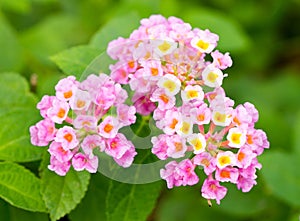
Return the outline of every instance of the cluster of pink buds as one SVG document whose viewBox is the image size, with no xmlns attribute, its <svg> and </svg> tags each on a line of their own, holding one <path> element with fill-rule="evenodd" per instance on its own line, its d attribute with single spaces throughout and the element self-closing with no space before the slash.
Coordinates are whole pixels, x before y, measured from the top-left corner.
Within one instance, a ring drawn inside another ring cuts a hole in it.
<svg viewBox="0 0 300 221">
<path fill-rule="evenodd" d="M 196 167 L 202 168 L 207 177 L 203 183 L 201 191 L 203 197 L 209 200 L 214 199 L 219 204 L 221 199 L 226 195 L 227 189 L 219 183 L 226 182 L 231 182 L 244 192 L 248 192 L 256 183 L 256 169 L 262 168 L 256 159 L 269 145 L 265 132 L 253 127 L 258 119 L 258 112 L 252 104 L 248 103 L 234 107 L 234 101 L 227 96 L 222 86 L 223 79 L 227 76 L 223 71 L 233 64 L 228 52 L 224 54 L 215 49 L 218 41 L 219 36 L 207 30 L 192 29 L 190 25 L 175 17 L 165 18 L 159 15 L 154 15 L 147 19 L 141 20 L 141 26 L 126 39 L 121 37 L 109 43 L 107 51 L 110 56 L 118 62 L 110 66 L 112 80 L 124 85 L 128 84 L 134 93 L 132 100 L 137 112 L 142 115 L 153 114 L 156 125 L 163 132 L 158 136 L 152 137 L 152 153 L 162 160 L 170 158 L 179 159 L 169 162 L 160 172 L 161 177 L 167 181 L 167 187 L 193 185 L 199 182 L 199 178 L 195 171 Z"/>
<path fill-rule="evenodd" d="M 108 76 L 104 74 L 100 74 L 99 76 L 91 75 L 85 80 L 81 82 L 77 81 L 74 76 L 70 76 L 59 81 L 55 88 L 56 92 L 56 96 L 51 96 L 45 95 L 37 105 L 43 119 L 35 125 L 30 127 L 31 141 L 33 145 L 40 146 L 49 146 L 48 150 L 51 155 L 49 169 L 62 176 L 66 175 L 72 165 L 75 170 L 79 171 L 86 170 L 92 173 L 96 173 L 98 166 L 98 157 L 94 155 L 94 148 L 103 151 L 114 159 L 116 163 L 123 167 L 129 167 L 132 163 L 136 154 L 134 145 L 122 133 L 118 133 L 120 128 L 130 125 L 136 121 L 136 110 L 134 106 L 129 106 L 124 103 L 128 96 L 126 91 L 122 88 L 120 84 L 116 83 Z"/>
</svg>

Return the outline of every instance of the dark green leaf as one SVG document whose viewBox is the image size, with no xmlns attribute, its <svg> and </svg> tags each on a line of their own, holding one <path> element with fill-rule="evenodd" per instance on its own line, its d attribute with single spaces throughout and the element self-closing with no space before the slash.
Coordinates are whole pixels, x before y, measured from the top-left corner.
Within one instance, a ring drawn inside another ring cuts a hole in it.
<svg viewBox="0 0 300 221">
<path fill-rule="evenodd" d="M 120 183 L 115 181 L 111 181 L 108 192 L 106 204 L 107 209 L 106 212 L 108 221 L 145 221 L 153 209 L 155 205 L 161 189 L 161 183 L 159 182 L 148 184 L 141 184 L 143 185 Z"/>
<path fill-rule="evenodd" d="M 300 195 L 300 177 L 299 162 L 299 158 L 295 155 L 276 152 L 268 153 L 261 156 L 261 161 L 263 166 L 262 173 L 266 181 L 267 185 L 274 196 L 276 196 L 282 199 L 286 202 L 299 207 L 300 205 L 299 197 Z"/>
<path fill-rule="evenodd" d="M 45 154 L 42 165 L 43 165 L 41 177 L 41 190 L 43 198 L 47 207 L 49 211 L 51 220 L 57 220 L 63 216 L 67 214 L 77 206 L 80 202 L 84 196 L 89 184 L 90 175 L 87 171 L 79 172 L 72 169 L 68 172 L 66 176 L 60 176 L 53 172 L 49 170 L 45 167 L 48 162 L 49 164 L 49 155 Z"/>
<path fill-rule="evenodd" d="M 0 126 L 1 124 L 0 133 L 0 160 L 6 160 L 22 162 L 26 162 L 40 159 L 42 154 L 42 148 L 32 146 L 30 142 L 29 130 L 29 126 L 37 122 L 39 117 L 39 114 L 35 107 L 36 105 L 36 99 L 29 91 L 28 85 L 25 79 L 19 75 L 14 73 L 4 73 L 0 75 Z"/>
<path fill-rule="evenodd" d="M 48 215 L 44 213 L 35 212 L 31 212 L 14 207 L 10 205 L 1 199 L 0 200 L 0 207 L 1 221 L 21 221 L 19 220 L 26 221 L 48 221 Z"/>
<path fill-rule="evenodd" d="M 131 128 L 135 135 L 137 135 L 139 137 L 147 137 L 151 132 L 151 128 L 150 130 L 149 123 L 150 117 L 148 116 L 143 116 L 138 114 L 135 116 L 137 116 L 135 124 L 130 125 Z"/>
<path fill-rule="evenodd" d="M 89 187 L 84 199 L 82 201 L 76 208 L 75 210 L 71 212 L 68 216 L 71 220 L 72 221 L 105 221 L 106 219 L 105 213 L 106 205 L 106 198 L 108 187 L 108 185 L 109 179 L 105 177 L 99 173 L 92 175 Z"/>
<path fill-rule="evenodd" d="M 43 212 L 47 210 L 46 209 L 40 193 L 40 180 L 36 177 L 30 171 L 19 165 L 14 163 L 8 162 L 0 162 L 0 196 L 8 202 L 14 206 L 27 210 L 34 211 L 39 211 Z"/>
</svg>

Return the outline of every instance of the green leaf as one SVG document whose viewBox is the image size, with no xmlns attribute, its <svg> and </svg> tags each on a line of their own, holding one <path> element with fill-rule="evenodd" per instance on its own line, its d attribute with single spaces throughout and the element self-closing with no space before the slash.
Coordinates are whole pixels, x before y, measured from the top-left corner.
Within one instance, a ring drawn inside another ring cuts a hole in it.
<svg viewBox="0 0 300 221">
<path fill-rule="evenodd" d="M 0 61 L 0 72 L 9 71 L 18 71 L 20 68 L 22 64 L 21 48 L 18 40 L 16 35 L 12 29 L 9 25 L 0 14 L 0 43 L 1 53 L 2 55 Z"/>
<path fill-rule="evenodd" d="M 102 51 L 106 49 L 109 42 L 120 37 L 122 37 L 127 38 L 134 29 L 138 28 L 139 24 L 140 17 L 134 12 L 132 12 L 125 15 L 113 18 L 107 24 L 100 28 L 100 30 L 93 36 L 91 41 L 90 44 L 95 47 L 100 49 Z"/>
<path fill-rule="evenodd" d="M 14 207 L 10 205 L 1 199 L 0 200 L 0 207 L 1 221 L 21 221 L 19 220 L 26 221 L 48 221 L 48 216 L 46 213 L 32 212 L 31 212 Z"/>
<path fill-rule="evenodd" d="M 228 193 L 225 198 L 221 201 L 220 209 L 230 214 L 242 216 L 252 216 L 266 209 L 267 203 L 267 197 L 261 197 L 265 194 L 264 193 L 260 187 L 261 186 L 259 182 L 258 180 L 258 185 L 253 187 L 253 189 L 249 192 L 247 193 L 243 193 L 240 189 L 239 191 L 236 186 L 232 184 L 226 186 L 228 189 Z"/>
<path fill-rule="evenodd" d="M 5 160 L 21 162 L 26 162 L 40 159 L 42 155 L 43 149 L 39 147 L 34 147 L 30 142 L 29 127 L 38 121 L 39 114 L 35 107 L 36 105 L 36 98 L 29 91 L 28 85 L 25 79 L 19 75 L 14 73 L 4 73 L 0 75 L 0 126 L 0 160 Z"/>
<path fill-rule="evenodd" d="M 183 12 L 182 16 L 186 22 L 190 22 L 193 27 L 197 27 L 203 29 L 208 29 L 213 32 L 219 35 L 220 39 L 218 43 L 218 49 L 226 51 L 243 51 L 248 49 L 250 41 L 249 39 L 241 27 L 235 20 L 231 19 L 227 15 L 217 11 L 205 8 L 196 8 L 194 7 Z"/>
<path fill-rule="evenodd" d="M 201 186 L 197 185 L 196 186 L 178 187 L 171 190 L 166 190 L 163 195 L 156 212 L 156 221 L 180 221 L 184 220 L 193 221 L 205 220 L 203 221 L 214 220 L 219 220 L 226 221 L 239 220 L 233 217 L 219 209 L 219 206 L 214 204 L 211 208 L 207 206 L 207 201 L 201 197 Z M 222 199 L 221 204 L 223 204 Z"/>
<path fill-rule="evenodd" d="M 18 13 L 24 13 L 29 12 L 31 8 L 30 1 L 28 0 L 0 0 L 0 7 L 1 7 L 7 10 L 11 10 Z"/>
<path fill-rule="evenodd" d="M 53 172 L 47 169 L 46 165 L 49 161 L 49 155 L 45 154 L 42 165 L 43 165 L 41 176 L 41 190 L 43 198 L 47 207 L 49 211 L 51 220 L 57 220 L 67 214 L 77 206 L 80 202 L 84 196 L 87 190 L 90 178 L 90 174 L 86 171 L 78 172 L 72 169 L 68 172 L 66 176 L 60 176 Z"/>
<path fill-rule="evenodd" d="M 99 55 L 101 54 L 101 51 L 92 47 L 86 46 L 77 46 L 59 53 L 51 57 L 51 58 L 66 74 L 70 75 L 74 75 L 78 78 L 83 77 L 85 76 L 82 76 L 87 68 L 89 69 L 90 73 L 99 73 L 100 71 L 99 67 L 94 69 L 93 69 L 89 68 L 90 63 Z"/>
<path fill-rule="evenodd" d="M 300 111 L 299 111 L 296 116 L 296 121 L 294 125 L 295 125 L 294 130 L 294 141 L 293 146 L 294 144 L 294 150 L 297 154 L 300 160 Z"/>
<path fill-rule="evenodd" d="M 288 154 L 277 152 L 273 152 L 271 153 L 267 153 L 261 156 L 260 155 L 260 160 L 263 166 L 262 173 L 266 181 L 267 185 L 274 196 L 276 196 L 280 198 L 286 202 L 298 207 L 300 206 L 299 195 L 300 197 L 300 171 L 298 166 L 299 164 L 299 159 L 296 155 Z"/>
<path fill-rule="evenodd" d="M 146 220 L 149 215 L 153 209 L 155 205 L 161 189 L 161 183 L 159 182 L 148 184 L 137 185 L 137 184 L 132 185 L 124 183 L 120 183 L 115 181 L 111 181 L 108 191 L 106 203 L 107 211 L 106 209 L 107 221 L 141 221 Z"/>
<path fill-rule="evenodd" d="M 107 194 L 108 186 L 110 180 L 99 173 L 92 175 L 89 187 L 84 199 L 82 201 L 68 216 L 71 221 L 105 221 L 106 219 L 105 209 L 106 209 L 105 199 Z"/>
<path fill-rule="evenodd" d="M 80 35 L 85 33 L 83 32 L 77 32 L 80 27 L 75 17 L 72 17 L 65 14 L 53 14 L 40 22 L 36 25 L 22 33 L 20 40 L 25 50 L 27 62 L 30 66 L 36 66 L 40 67 L 42 62 L 43 65 L 52 65 L 52 63 L 48 57 L 56 53 L 82 41 L 82 36 Z"/>
<path fill-rule="evenodd" d="M 44 212 L 46 209 L 40 193 L 40 180 L 36 177 L 30 171 L 19 165 L 14 163 L 8 162 L 0 162 L 0 196 L 8 202 L 14 206 L 27 210 Z"/>
<path fill-rule="evenodd" d="M 150 130 L 149 124 L 150 116 L 143 116 L 137 113 L 136 118 L 137 116 L 136 121 L 134 124 L 130 125 L 130 127 L 136 136 L 137 135 L 139 137 L 147 137 L 151 132 L 151 128 Z"/>
</svg>

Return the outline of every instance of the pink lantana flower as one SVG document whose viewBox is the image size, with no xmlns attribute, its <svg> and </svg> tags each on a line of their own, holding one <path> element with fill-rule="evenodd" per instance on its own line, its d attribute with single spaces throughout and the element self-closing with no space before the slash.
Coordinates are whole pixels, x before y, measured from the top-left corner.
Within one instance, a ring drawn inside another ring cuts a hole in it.
<svg viewBox="0 0 300 221">
<path fill-rule="evenodd" d="M 165 91 L 165 89 L 159 88 L 153 92 L 153 93 L 150 99 L 153 102 L 158 102 L 158 108 L 162 110 L 172 109 L 170 108 L 174 107 L 175 103 L 176 100 L 174 96 L 172 96 L 168 95 Z"/>
<path fill-rule="evenodd" d="M 37 109 L 41 110 L 40 111 L 41 116 L 45 118 L 47 117 L 47 113 L 48 109 L 50 109 L 52 106 L 53 100 L 57 97 L 53 96 L 44 95 L 41 100 L 37 105 Z"/>
<path fill-rule="evenodd" d="M 68 103 L 64 101 L 61 101 L 57 99 L 54 99 L 52 103 L 52 105 L 47 111 L 47 117 L 48 117 L 54 122 L 60 124 L 66 119 L 70 108 Z"/>
<path fill-rule="evenodd" d="M 93 155 L 93 150 L 98 147 L 100 151 L 104 151 L 106 146 L 105 145 L 105 140 L 100 136 L 95 134 L 93 135 L 87 135 L 83 140 L 81 144 L 82 149 L 87 156 L 92 157 Z"/>
<path fill-rule="evenodd" d="M 61 176 L 65 176 L 66 174 L 69 170 L 71 166 L 71 162 L 69 161 L 64 161 L 62 162 L 58 160 L 55 156 L 51 156 L 50 159 L 50 165 L 48 165 L 48 169 L 55 172 L 56 173 Z"/>
<path fill-rule="evenodd" d="M 91 156 L 85 155 L 82 153 L 76 153 L 72 159 L 72 165 L 76 171 L 81 171 L 85 169 L 86 170 L 91 173 L 95 173 L 97 172 L 98 164 L 98 157 L 94 156 Z"/>
<path fill-rule="evenodd" d="M 232 66 L 232 60 L 228 52 L 224 54 L 221 53 L 217 50 L 213 52 L 212 51 L 211 55 L 213 59 L 213 64 L 218 68 L 223 70 L 227 68 Z"/>
<path fill-rule="evenodd" d="M 109 116 L 108 115 L 100 124 L 98 128 L 99 133 L 102 137 L 107 138 L 113 138 L 117 135 L 119 128 L 119 122 L 115 117 Z"/>
<path fill-rule="evenodd" d="M 59 100 L 66 101 L 70 100 L 74 95 L 77 88 L 78 82 L 77 82 L 75 77 L 73 76 L 68 76 L 67 78 L 61 79 L 55 87 L 56 92 L 56 96 Z"/>
<path fill-rule="evenodd" d="M 117 107 L 117 113 L 119 122 L 124 126 L 127 126 L 132 124 L 135 123 L 136 119 L 136 115 L 135 117 L 136 112 L 136 108 L 134 106 L 130 106 L 123 104 L 122 104 Z"/>
<path fill-rule="evenodd" d="M 55 124 L 51 120 L 46 118 L 47 119 L 42 120 L 35 125 L 30 127 L 31 142 L 33 145 L 40 146 L 47 146 L 51 140 L 52 141 L 54 139 L 56 131 Z"/>
<path fill-rule="evenodd" d="M 210 177 L 206 179 L 205 180 L 201 188 L 202 196 L 205 198 L 209 200 L 213 199 L 216 200 L 217 204 L 220 204 L 220 200 L 224 198 L 227 192 L 227 188 L 223 186 L 220 185 L 219 182 Z"/>
<path fill-rule="evenodd" d="M 78 146 L 79 142 L 76 136 L 75 130 L 71 127 L 69 126 L 65 126 L 59 129 L 58 130 L 56 136 L 54 140 L 57 142 L 61 143 L 62 147 L 66 150 L 73 149 Z"/>
<path fill-rule="evenodd" d="M 55 141 L 51 143 L 49 147 L 48 152 L 58 160 L 61 162 L 66 162 L 70 160 L 73 156 L 74 155 L 71 150 L 67 150 L 63 148 L 61 143 Z"/>
</svg>

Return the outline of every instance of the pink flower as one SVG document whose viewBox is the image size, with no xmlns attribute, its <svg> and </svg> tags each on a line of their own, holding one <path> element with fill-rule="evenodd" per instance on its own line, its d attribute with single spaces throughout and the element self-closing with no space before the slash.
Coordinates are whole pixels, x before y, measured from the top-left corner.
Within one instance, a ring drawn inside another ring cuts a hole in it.
<svg viewBox="0 0 300 221">
<path fill-rule="evenodd" d="M 105 147 L 105 141 L 101 136 L 97 135 L 87 135 L 83 140 L 81 144 L 82 149 L 86 155 L 90 156 L 89 157 L 93 156 L 93 150 L 98 146 L 100 151 L 104 151 Z"/>
<path fill-rule="evenodd" d="M 50 109 L 52 106 L 53 100 L 57 97 L 53 96 L 44 95 L 41 100 L 37 105 L 37 109 L 41 110 L 40 111 L 41 116 L 45 118 L 47 117 L 47 113 L 48 109 Z"/>
<path fill-rule="evenodd" d="M 107 146 L 105 150 L 106 153 L 114 158 L 115 161 L 121 166 L 125 167 L 129 167 L 132 163 L 134 159 L 134 156 L 137 154 L 132 143 L 126 139 L 126 138 L 123 134 L 119 133 L 118 133 L 115 138 L 109 139 L 107 139 Z"/>
<path fill-rule="evenodd" d="M 181 95 L 183 102 L 187 102 L 195 100 L 199 101 L 198 102 L 204 98 L 204 93 L 202 89 L 203 88 L 198 85 L 192 86 L 193 85 L 189 85 L 185 87 L 183 91 L 181 91 Z"/>
<path fill-rule="evenodd" d="M 195 108 L 192 108 L 190 111 L 190 113 L 194 122 L 199 125 L 208 124 L 210 123 L 211 115 L 211 111 L 208 107 L 206 103 L 202 103 L 199 107 Z"/>
<path fill-rule="evenodd" d="M 106 153 L 114 158 L 120 159 L 125 153 L 128 150 L 132 148 L 132 143 L 128 141 L 124 135 L 120 133 L 118 133 L 114 138 L 108 139 L 106 141 L 106 147 L 105 151 Z"/>
<path fill-rule="evenodd" d="M 212 51 L 211 55 L 213 59 L 213 64 L 218 68 L 223 70 L 227 68 L 232 66 L 232 61 L 231 57 L 230 57 L 228 52 L 224 54 L 221 53 L 217 50 L 213 52 Z"/>
<path fill-rule="evenodd" d="M 175 133 L 176 129 L 176 127 L 178 123 L 181 119 L 181 114 L 176 109 L 166 110 L 165 114 L 161 120 L 156 122 L 156 126 L 164 131 L 165 134 L 171 135 Z M 156 110 L 155 112 L 157 112 Z"/>
<path fill-rule="evenodd" d="M 81 111 L 82 110 L 87 111 L 90 105 L 92 99 L 89 93 L 89 92 L 78 89 L 74 92 L 74 93 L 69 102 L 70 106 L 72 109 L 73 110 Z"/>
<path fill-rule="evenodd" d="M 56 173 L 61 176 L 65 176 L 66 174 L 69 170 L 70 169 L 71 163 L 70 161 L 62 162 L 58 160 L 55 156 L 51 156 L 50 159 L 50 165 L 48 165 L 48 169 L 55 172 Z"/>
<path fill-rule="evenodd" d="M 122 62 L 117 62 L 116 64 L 112 65 L 109 66 L 109 67 L 111 71 L 111 75 L 110 75 L 113 80 L 118 83 L 123 84 L 128 84 L 129 80 L 129 72 L 124 68 L 126 67 L 120 65 L 124 63 Z"/>
<path fill-rule="evenodd" d="M 77 129 L 85 128 L 83 129 L 87 130 L 95 130 L 97 126 L 97 118 L 93 116 L 87 115 L 78 115 L 73 122 L 74 127 Z"/>
<path fill-rule="evenodd" d="M 153 145 L 151 152 L 156 155 L 159 159 L 164 160 L 168 158 L 167 152 L 168 146 L 167 142 L 166 141 L 168 137 L 168 135 L 162 134 L 157 137 L 153 137 L 152 136 L 151 141 Z"/>
<path fill-rule="evenodd" d="M 234 153 L 230 151 L 226 151 L 224 152 L 218 152 L 217 157 L 216 155 L 216 160 L 217 160 L 216 164 L 218 168 L 222 169 L 228 166 L 235 166 L 236 162 L 236 157 Z"/>
<path fill-rule="evenodd" d="M 219 169 L 217 168 L 215 175 L 216 180 L 223 182 L 226 182 L 237 183 L 237 180 L 239 176 L 239 172 L 237 168 L 230 167 L 226 167 L 222 169 Z"/>
<path fill-rule="evenodd" d="M 137 155 L 137 152 L 135 150 L 133 145 L 131 145 L 131 148 L 126 151 L 120 158 L 114 158 L 115 162 L 119 165 L 125 168 L 127 168 L 131 166 L 134 160 L 135 155 Z M 129 140 L 128 142 L 130 142 Z"/>
<path fill-rule="evenodd" d="M 98 92 L 95 97 L 94 102 L 100 108 L 106 110 L 110 108 L 114 103 L 116 98 L 116 94 L 115 96 L 114 91 L 111 90 L 111 88 L 105 87 L 103 86 Z"/>
<path fill-rule="evenodd" d="M 35 125 L 30 127 L 31 142 L 33 145 L 40 146 L 47 146 L 49 142 L 53 140 L 56 132 L 55 123 L 50 120 L 46 118 L 47 119 L 42 120 Z"/>
<path fill-rule="evenodd" d="M 158 102 L 158 108 L 162 110 L 171 109 L 173 107 L 174 107 L 176 99 L 175 100 L 175 96 L 171 96 L 166 93 L 165 90 L 166 89 L 158 88 L 153 93 L 150 99 L 153 102 Z"/>
<path fill-rule="evenodd" d="M 117 111 L 118 119 L 121 125 L 123 126 L 127 126 L 132 124 L 135 123 L 136 119 L 135 112 L 136 114 L 136 108 L 134 106 L 130 106 L 123 104 L 122 104 L 117 107 Z"/>
<path fill-rule="evenodd" d="M 160 174 L 161 178 L 166 180 L 167 182 L 167 186 L 168 188 L 172 188 L 175 186 L 179 186 L 194 185 L 199 182 L 199 179 L 195 172 L 194 173 L 195 166 L 189 159 L 185 159 L 178 164 L 176 161 L 172 161 L 168 163 L 165 167 L 165 169 L 160 169 Z"/>
<path fill-rule="evenodd" d="M 215 34 L 210 32 L 208 29 L 204 30 L 204 31 L 199 29 L 195 29 L 196 35 L 191 41 L 191 46 L 198 50 L 202 53 L 210 53 L 216 46 L 219 39 L 218 35 Z"/>
<path fill-rule="evenodd" d="M 205 174 L 208 175 L 212 173 L 216 170 L 216 159 L 213 157 L 207 152 L 203 152 L 201 153 L 196 155 L 193 159 L 193 161 L 195 165 L 199 165 L 203 167 L 204 169 Z"/>
<path fill-rule="evenodd" d="M 47 111 L 47 116 L 54 122 L 60 124 L 66 119 L 69 111 L 69 105 L 67 102 L 58 100 L 59 99 L 54 99 L 52 103 L 52 107 L 50 107 Z"/>
<path fill-rule="evenodd" d="M 236 161 L 236 165 L 241 168 L 247 168 L 252 162 L 252 161 L 257 155 L 252 151 L 250 146 L 246 145 L 242 147 L 241 147 L 236 155 L 237 159 Z"/>
<path fill-rule="evenodd" d="M 55 87 L 56 92 L 56 96 L 59 100 L 66 101 L 70 100 L 73 96 L 75 91 L 77 88 L 78 82 L 77 82 L 75 77 L 73 76 L 67 76 L 69 77 L 60 80 Z"/>
<path fill-rule="evenodd" d="M 79 142 L 80 141 L 76 138 L 76 134 L 75 131 L 72 127 L 68 126 L 61 127 L 63 128 L 58 129 L 56 136 L 54 140 L 57 142 L 61 143 L 62 147 L 66 150 L 71 149 L 73 149 L 78 146 Z"/>
<path fill-rule="evenodd" d="M 186 151 L 187 151 L 187 147 L 185 143 L 186 142 L 184 138 L 183 140 L 179 135 L 175 134 L 167 137 L 166 142 L 168 146 L 167 153 L 168 157 L 177 158 L 183 157 L 184 156 Z"/>
<path fill-rule="evenodd" d="M 98 164 L 98 157 L 96 156 L 92 156 L 91 158 L 88 156 L 81 153 L 76 153 L 72 159 L 72 165 L 76 171 L 81 171 L 85 169 L 86 170 L 91 173 L 95 173 L 97 172 Z"/>
<path fill-rule="evenodd" d="M 53 141 L 50 145 L 48 151 L 51 155 L 55 157 L 55 159 L 59 160 L 61 162 L 65 162 L 70 161 L 74 154 L 70 150 L 66 150 L 62 147 L 61 143 L 60 143 Z"/>
<path fill-rule="evenodd" d="M 117 135 L 119 128 L 120 125 L 118 120 L 115 118 L 111 116 L 107 116 L 100 124 L 98 127 L 99 134 L 103 137 L 106 138 L 113 138 Z"/>
<path fill-rule="evenodd" d="M 160 60 L 145 60 L 147 61 L 142 61 L 141 64 L 144 69 L 143 70 L 144 73 L 143 74 L 146 79 L 157 80 L 163 75 L 163 71 L 162 67 L 161 62 Z"/>
<path fill-rule="evenodd" d="M 251 147 L 253 152 L 258 155 L 260 155 L 263 153 L 264 149 L 269 148 L 270 145 L 265 132 L 259 129 L 251 129 L 253 130 L 248 130 L 247 137 L 247 144 Z"/>
<path fill-rule="evenodd" d="M 210 177 L 206 179 L 205 179 L 204 183 L 203 183 L 201 191 L 203 197 L 209 200 L 211 199 L 215 199 L 218 205 L 219 203 L 220 205 L 220 200 L 224 198 L 227 192 L 227 188 L 224 187 L 219 184 L 219 182 Z"/>
<path fill-rule="evenodd" d="M 132 102 L 133 102 L 137 112 L 138 113 L 142 115 L 146 116 L 152 113 L 153 111 L 156 107 L 155 103 L 151 102 L 148 96 L 143 96 L 145 95 L 135 93 L 133 97 L 132 98 Z"/>
</svg>

